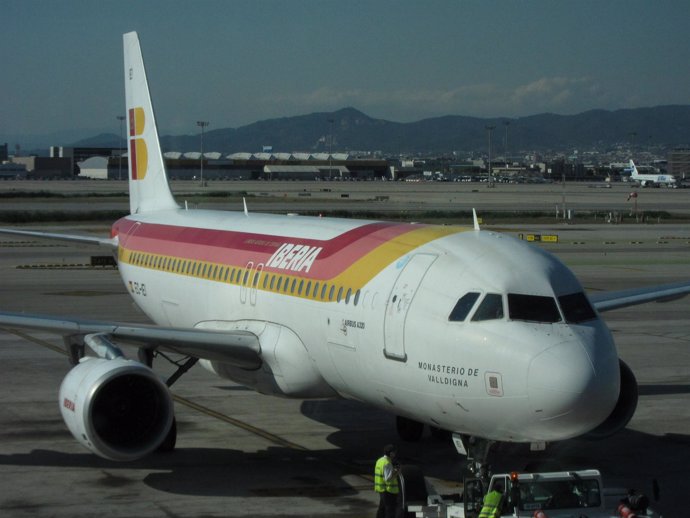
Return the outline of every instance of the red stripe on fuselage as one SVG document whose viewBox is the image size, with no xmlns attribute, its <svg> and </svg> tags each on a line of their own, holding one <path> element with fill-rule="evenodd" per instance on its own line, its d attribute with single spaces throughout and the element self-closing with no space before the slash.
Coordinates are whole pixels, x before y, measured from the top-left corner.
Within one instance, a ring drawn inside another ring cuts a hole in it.
<svg viewBox="0 0 690 518">
<path fill-rule="evenodd" d="M 266 263 L 284 243 L 321 248 L 316 260 L 308 272 L 302 271 L 299 275 L 315 279 L 329 279 L 339 274 L 359 259 L 379 246 L 401 235 L 424 226 L 379 222 L 367 224 L 345 232 L 329 240 L 307 239 L 282 236 L 145 223 L 141 223 L 132 237 L 127 235 L 136 222 L 125 218 L 115 224 L 115 232 L 120 235 L 120 241 L 128 250 L 176 257 L 181 259 L 205 261 L 243 268 L 251 260 L 254 264 Z M 290 272 L 287 270 L 265 266 L 265 271 Z"/>
</svg>

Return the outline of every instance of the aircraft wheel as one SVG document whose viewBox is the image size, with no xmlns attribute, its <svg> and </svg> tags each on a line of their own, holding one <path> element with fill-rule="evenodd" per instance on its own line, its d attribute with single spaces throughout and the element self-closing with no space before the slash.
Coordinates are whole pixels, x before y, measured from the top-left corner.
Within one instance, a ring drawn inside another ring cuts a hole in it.
<svg viewBox="0 0 690 518">
<path fill-rule="evenodd" d="M 176 423 L 176 419 L 177 418 L 173 417 L 172 425 L 165 439 L 157 449 L 158 452 L 170 452 L 174 450 L 176 445 L 177 431 Z"/>
<path fill-rule="evenodd" d="M 424 424 L 414 420 L 399 416 L 396 417 L 396 426 L 399 437 L 403 440 L 409 442 L 416 442 L 421 439 L 424 429 Z"/>
</svg>

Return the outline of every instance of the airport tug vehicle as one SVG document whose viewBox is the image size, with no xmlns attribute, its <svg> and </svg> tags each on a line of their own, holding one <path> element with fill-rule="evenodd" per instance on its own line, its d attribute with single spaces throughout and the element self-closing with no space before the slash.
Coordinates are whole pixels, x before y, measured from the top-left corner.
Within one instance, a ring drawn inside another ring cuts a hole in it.
<svg viewBox="0 0 690 518">
<path fill-rule="evenodd" d="M 634 518 L 649 517 L 662 518 L 659 514 L 649 508 L 649 499 L 640 493 L 623 489 L 604 488 L 600 472 L 594 468 L 585 470 L 529 473 L 516 472 L 495 474 L 488 480 L 488 486 L 479 478 L 465 478 L 462 495 L 439 495 L 430 484 L 426 483 L 427 503 L 405 501 L 406 516 L 420 518 L 477 518 L 482 510 L 484 496 L 498 486 L 502 488 L 503 496 L 500 517 L 557 518 Z M 405 470 L 403 470 L 403 493 L 405 494 Z"/>
</svg>

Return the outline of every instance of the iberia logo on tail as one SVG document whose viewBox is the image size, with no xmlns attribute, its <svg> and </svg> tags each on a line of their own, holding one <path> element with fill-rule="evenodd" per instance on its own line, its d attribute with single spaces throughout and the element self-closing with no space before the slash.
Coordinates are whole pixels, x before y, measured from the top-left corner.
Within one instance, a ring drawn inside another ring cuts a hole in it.
<svg viewBox="0 0 690 518">
<path fill-rule="evenodd" d="M 132 180 L 142 180 L 146 177 L 148 159 L 147 152 L 147 147 L 144 138 L 130 138 L 130 156 L 132 175 Z M 130 137 L 142 137 L 145 125 L 145 116 L 143 108 L 138 107 L 129 109 L 129 121 Z"/>
</svg>

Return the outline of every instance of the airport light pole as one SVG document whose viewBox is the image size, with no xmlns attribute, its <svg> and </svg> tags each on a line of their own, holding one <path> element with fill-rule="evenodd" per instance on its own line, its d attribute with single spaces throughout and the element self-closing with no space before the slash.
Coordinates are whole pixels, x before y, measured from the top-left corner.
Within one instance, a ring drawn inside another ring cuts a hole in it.
<svg viewBox="0 0 690 518">
<path fill-rule="evenodd" d="M 333 117 L 328 119 L 329 125 L 329 180 L 331 179 L 332 171 L 332 152 L 333 130 L 333 125 L 334 121 Z"/>
<path fill-rule="evenodd" d="M 567 219 L 566 210 L 566 182 L 565 169 L 562 172 L 562 202 L 563 220 Z M 565 167 L 565 163 L 564 166 Z"/>
<path fill-rule="evenodd" d="M 204 128 L 209 125 L 209 121 L 197 121 L 196 124 L 201 127 L 201 133 L 200 142 L 201 146 L 200 161 L 200 184 L 203 188 L 204 185 L 203 176 L 203 157 L 204 159 L 203 150 L 203 146 Z"/>
<path fill-rule="evenodd" d="M 492 133 L 496 126 L 488 125 L 487 124 L 486 129 L 488 133 L 488 175 L 489 187 L 493 187 L 493 182 L 491 162 L 491 151 L 492 137 Z"/>
<path fill-rule="evenodd" d="M 119 163 L 118 180 L 121 180 L 121 171 L 122 169 L 121 164 L 122 166 L 121 161 L 123 150 L 124 143 L 123 130 L 123 123 L 126 117 L 121 115 L 120 115 L 116 117 L 120 122 L 120 144 Z"/>
<path fill-rule="evenodd" d="M 510 121 L 504 121 L 505 131 L 505 155 L 506 169 L 508 166 L 508 128 L 510 124 Z"/>
</svg>

